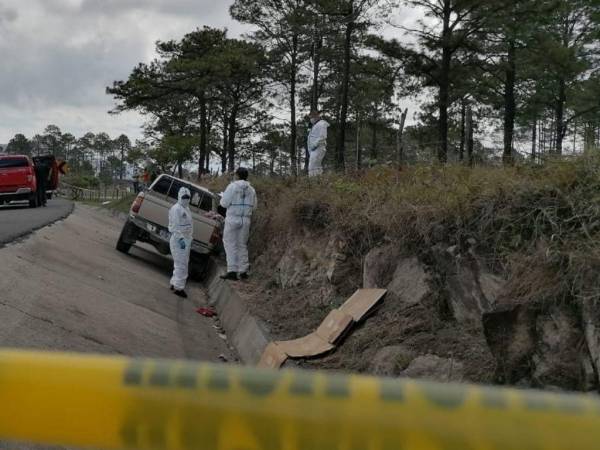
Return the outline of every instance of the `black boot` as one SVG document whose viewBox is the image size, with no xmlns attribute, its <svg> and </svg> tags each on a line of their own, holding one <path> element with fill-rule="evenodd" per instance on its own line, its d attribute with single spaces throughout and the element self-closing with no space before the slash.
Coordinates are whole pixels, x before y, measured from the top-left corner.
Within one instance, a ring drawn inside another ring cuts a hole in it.
<svg viewBox="0 0 600 450">
<path fill-rule="evenodd" d="M 248 272 L 244 272 L 239 274 L 239 278 L 242 280 L 246 280 L 250 277 L 249 276 Z"/>
<path fill-rule="evenodd" d="M 173 290 L 174 294 L 182 298 L 188 298 L 188 297 L 187 293 L 183 290 Z"/>
<path fill-rule="evenodd" d="M 224 275 L 221 275 L 220 278 L 224 280 L 233 280 L 237 281 L 238 280 L 237 273 L 235 272 L 228 272 Z"/>
</svg>

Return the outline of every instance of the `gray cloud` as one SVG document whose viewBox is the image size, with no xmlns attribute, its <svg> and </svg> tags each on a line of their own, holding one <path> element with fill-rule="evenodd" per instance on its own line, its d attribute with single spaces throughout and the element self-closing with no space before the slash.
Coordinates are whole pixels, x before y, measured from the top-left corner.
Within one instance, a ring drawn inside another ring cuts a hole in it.
<svg viewBox="0 0 600 450">
<path fill-rule="evenodd" d="M 5 143 L 17 133 L 23 133 L 29 136 L 41 131 L 48 123 L 55 123 L 65 131 L 76 133 L 103 130 L 115 135 L 125 132 L 138 138 L 143 119 L 134 113 L 110 117 L 107 113 L 113 106 L 113 99 L 105 94 L 105 87 L 118 79 L 125 79 L 136 64 L 149 61 L 155 56 L 154 45 L 157 40 L 177 39 L 196 28 L 205 25 L 229 28 L 232 34 L 241 29 L 227 16 L 230 1 L 198 0 L 0 0 L 0 99 L 0 143 Z"/>
<path fill-rule="evenodd" d="M 15 9 L 7 7 L 4 5 L 0 4 L 0 25 L 13 22 L 17 19 L 18 15 L 17 11 Z"/>
</svg>

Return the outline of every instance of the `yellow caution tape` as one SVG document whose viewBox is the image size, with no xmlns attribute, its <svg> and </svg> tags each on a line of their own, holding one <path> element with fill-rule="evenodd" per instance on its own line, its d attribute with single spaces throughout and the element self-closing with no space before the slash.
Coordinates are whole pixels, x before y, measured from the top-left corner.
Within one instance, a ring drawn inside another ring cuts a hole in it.
<svg viewBox="0 0 600 450">
<path fill-rule="evenodd" d="M 298 450 L 477 450 L 508 449 L 523 450 L 596 449 L 600 447 L 600 403 L 595 396 L 566 395 L 462 385 L 451 385 L 305 372 L 267 371 L 231 366 L 108 357 L 0 351 L 0 439 L 73 446 L 115 449 Z"/>
</svg>

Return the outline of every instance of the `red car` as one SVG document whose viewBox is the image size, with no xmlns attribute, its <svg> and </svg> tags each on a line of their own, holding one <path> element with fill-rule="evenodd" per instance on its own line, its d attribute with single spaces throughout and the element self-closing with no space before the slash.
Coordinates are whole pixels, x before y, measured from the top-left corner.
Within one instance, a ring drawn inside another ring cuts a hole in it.
<svg viewBox="0 0 600 450">
<path fill-rule="evenodd" d="M 10 155 L 8 156 L 0 156 L 0 204 L 7 203 L 13 201 L 28 201 L 30 207 L 35 208 L 38 204 L 36 194 L 37 186 L 33 161 L 28 156 L 18 155 Z"/>
</svg>

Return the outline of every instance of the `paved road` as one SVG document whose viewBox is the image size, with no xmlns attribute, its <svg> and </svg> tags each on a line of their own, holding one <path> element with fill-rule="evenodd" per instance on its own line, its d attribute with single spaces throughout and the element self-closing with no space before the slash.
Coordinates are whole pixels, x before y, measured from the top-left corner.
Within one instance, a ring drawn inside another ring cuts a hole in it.
<svg viewBox="0 0 600 450">
<path fill-rule="evenodd" d="M 32 231 L 38 229 L 67 216 L 72 210 L 73 206 L 72 202 L 62 199 L 52 199 L 47 202 L 47 207 L 34 208 L 29 208 L 27 204 L 16 206 L 0 206 L 0 244 L 4 244 L 24 235 L 28 234 Z"/>
<path fill-rule="evenodd" d="M 197 306 L 206 304 L 206 299 L 200 285 L 193 283 L 188 287 L 189 299 L 183 301 L 169 291 L 170 261 L 147 248 L 133 247 L 129 256 L 118 253 L 114 248 L 121 226 L 121 221 L 95 209 L 78 205 L 68 219 L 38 231 L 22 242 L 8 245 L 0 250 L 0 346 L 8 347 L 131 355 L 137 356 L 181 358 L 216 361 L 221 354 L 229 356 L 227 345 L 217 334 L 212 321 L 195 313 Z M 16 446 L 0 442 L 0 448 L 38 448 L 20 445 Z"/>
</svg>

